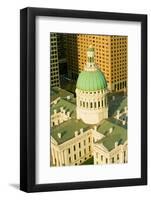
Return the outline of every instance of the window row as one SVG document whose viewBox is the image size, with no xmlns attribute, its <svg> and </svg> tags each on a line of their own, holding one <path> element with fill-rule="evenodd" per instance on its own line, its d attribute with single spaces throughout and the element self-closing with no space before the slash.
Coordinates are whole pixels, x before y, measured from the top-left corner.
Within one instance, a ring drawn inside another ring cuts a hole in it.
<svg viewBox="0 0 151 200">
<path fill-rule="evenodd" d="M 125 81 L 122 82 L 114 85 L 114 89 L 115 91 L 118 90 L 123 89 L 127 87 L 127 82 Z"/>
<path fill-rule="evenodd" d="M 73 160 L 72 162 L 72 157 L 70 156 L 68 157 L 69 161 L 69 163 L 71 163 L 82 157 L 83 155 L 82 156 L 82 151 L 79 151 L 78 154 L 74 154 L 73 159 Z M 86 153 L 86 149 L 85 148 L 83 152 L 84 154 L 85 156 L 87 152 Z M 90 153 L 91 151 L 91 147 L 90 145 L 88 149 L 89 151 Z"/>
<path fill-rule="evenodd" d="M 107 106 L 107 99 L 104 100 L 96 102 L 90 102 L 80 101 L 80 107 L 87 108 L 98 108 Z"/>
<path fill-rule="evenodd" d="M 73 149 L 72 147 L 68 148 L 68 154 L 70 154 L 72 150 L 75 151 L 78 149 L 78 151 L 80 147 L 81 149 L 81 145 L 84 145 L 85 147 L 86 143 L 86 140 L 83 140 L 83 142 L 79 142 L 78 145 L 79 146 L 73 145 Z M 91 138 L 89 136 L 88 138 L 88 143 L 92 142 L 91 141 Z M 82 144 L 82 143 L 83 143 L 84 144 Z"/>
</svg>

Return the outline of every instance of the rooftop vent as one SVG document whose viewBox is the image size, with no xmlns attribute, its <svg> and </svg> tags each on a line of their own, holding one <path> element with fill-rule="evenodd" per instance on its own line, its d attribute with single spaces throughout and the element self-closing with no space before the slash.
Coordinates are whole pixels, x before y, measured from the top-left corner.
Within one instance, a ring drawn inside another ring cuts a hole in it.
<svg viewBox="0 0 151 200">
<path fill-rule="evenodd" d="M 72 99 L 71 98 L 68 94 L 67 99 L 68 100 Z"/>
<path fill-rule="evenodd" d="M 83 132 L 83 128 L 81 128 L 80 131 L 81 135 Z"/>
<path fill-rule="evenodd" d="M 78 136 L 78 131 L 75 131 L 75 137 Z"/>
<path fill-rule="evenodd" d="M 118 141 L 116 141 L 115 144 L 115 149 L 118 145 Z"/>
<path fill-rule="evenodd" d="M 58 133 L 58 138 L 61 138 L 62 137 L 61 133 Z"/>
<path fill-rule="evenodd" d="M 113 131 L 113 127 L 112 126 L 109 130 L 110 135 Z"/>
</svg>

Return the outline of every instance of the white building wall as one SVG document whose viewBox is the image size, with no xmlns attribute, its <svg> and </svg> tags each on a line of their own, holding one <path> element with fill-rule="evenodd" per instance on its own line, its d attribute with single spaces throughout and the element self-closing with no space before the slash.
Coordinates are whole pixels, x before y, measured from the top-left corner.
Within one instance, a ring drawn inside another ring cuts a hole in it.
<svg viewBox="0 0 151 200">
<path fill-rule="evenodd" d="M 81 132 L 77 133 L 76 133 L 75 137 L 62 144 L 58 145 L 55 144 L 51 142 L 51 151 L 54 153 L 52 154 L 53 164 L 56 166 L 62 166 L 67 165 L 65 166 L 73 165 L 77 165 L 81 164 L 92 156 L 92 152 L 93 138 L 92 131 L 91 129 L 82 133 L 82 129 Z M 55 161 L 57 162 L 54 162 Z"/>
<path fill-rule="evenodd" d="M 127 140 L 123 145 L 115 146 L 115 148 L 113 150 L 109 151 L 102 145 L 104 144 L 94 144 L 94 149 L 93 147 L 94 154 L 93 152 L 94 156 L 94 164 L 102 164 L 117 163 L 117 164 L 120 163 L 127 163 L 128 161 L 128 151 Z"/>
<path fill-rule="evenodd" d="M 103 120 L 104 119 L 108 118 L 108 111 L 107 94 L 107 90 L 102 90 L 89 92 L 78 90 L 80 89 L 76 89 L 76 93 L 77 99 L 76 97 L 77 103 L 76 111 L 77 113 L 77 119 L 81 119 L 87 124 L 96 124 Z"/>
</svg>

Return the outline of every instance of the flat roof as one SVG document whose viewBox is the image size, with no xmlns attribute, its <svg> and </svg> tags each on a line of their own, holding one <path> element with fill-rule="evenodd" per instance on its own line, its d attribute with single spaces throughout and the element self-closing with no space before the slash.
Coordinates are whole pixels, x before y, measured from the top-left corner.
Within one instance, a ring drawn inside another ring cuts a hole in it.
<svg viewBox="0 0 151 200">
<path fill-rule="evenodd" d="M 50 110 L 50 112 L 51 116 L 54 112 L 55 109 L 58 113 L 59 112 L 61 107 L 63 107 L 63 110 L 64 108 L 67 113 L 69 110 L 71 117 L 72 117 L 74 118 L 76 114 L 76 107 L 75 102 L 73 99 L 72 101 L 70 100 L 64 99 L 66 98 L 61 98 L 56 104 L 52 104 Z"/>
<path fill-rule="evenodd" d="M 124 143 L 127 139 L 127 129 L 114 123 L 108 119 L 109 120 L 103 120 L 97 129 L 98 132 L 102 133 L 105 137 L 95 143 L 103 144 L 110 152 L 115 146 L 115 142 L 119 143 L 118 144 L 118 145 L 123 144 L 124 144 Z M 112 132 L 110 133 L 109 134 L 109 129 L 112 128 Z"/>
<path fill-rule="evenodd" d="M 60 97 L 65 97 L 69 96 L 74 97 L 74 94 L 68 91 L 58 87 L 52 87 L 50 91 L 51 95 L 50 93 L 51 97 L 51 101 L 53 101 L 57 98 Z"/>
<path fill-rule="evenodd" d="M 108 98 L 109 110 L 109 117 L 113 116 L 117 114 L 117 110 L 121 111 L 120 112 L 124 111 L 125 106 L 127 106 L 127 96 L 125 96 L 117 94 L 111 94 L 111 96 L 110 94 Z M 115 100 L 112 100 L 112 97 L 115 96 Z"/>
<path fill-rule="evenodd" d="M 57 144 L 61 144 L 73 138 L 74 136 L 75 138 L 75 131 L 81 132 L 80 131 L 80 130 L 82 127 L 84 132 L 85 131 L 88 129 L 88 125 L 87 125 L 80 120 L 75 119 L 71 119 L 62 123 L 58 126 L 56 126 L 52 127 L 50 133 L 53 138 L 59 143 Z M 58 133 L 61 133 L 61 138 L 58 137 Z"/>
</svg>

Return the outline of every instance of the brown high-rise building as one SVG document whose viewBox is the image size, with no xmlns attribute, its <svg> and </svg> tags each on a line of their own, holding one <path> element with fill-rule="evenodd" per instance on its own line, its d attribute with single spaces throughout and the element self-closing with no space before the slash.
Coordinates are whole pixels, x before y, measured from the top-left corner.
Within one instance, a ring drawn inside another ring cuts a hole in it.
<svg viewBox="0 0 151 200">
<path fill-rule="evenodd" d="M 77 34 L 67 34 L 67 41 L 66 45 L 67 53 L 67 59 L 68 73 L 69 77 L 76 80 L 78 76 L 79 72 L 81 72 L 84 68 L 85 63 L 86 65 L 86 52 L 89 46 L 92 45 L 95 49 L 95 62 L 104 74 L 108 83 L 108 87 L 110 91 L 121 91 L 127 88 L 127 64 L 128 66 L 127 57 L 127 36 L 111 36 L 99 35 Z"/>
</svg>

